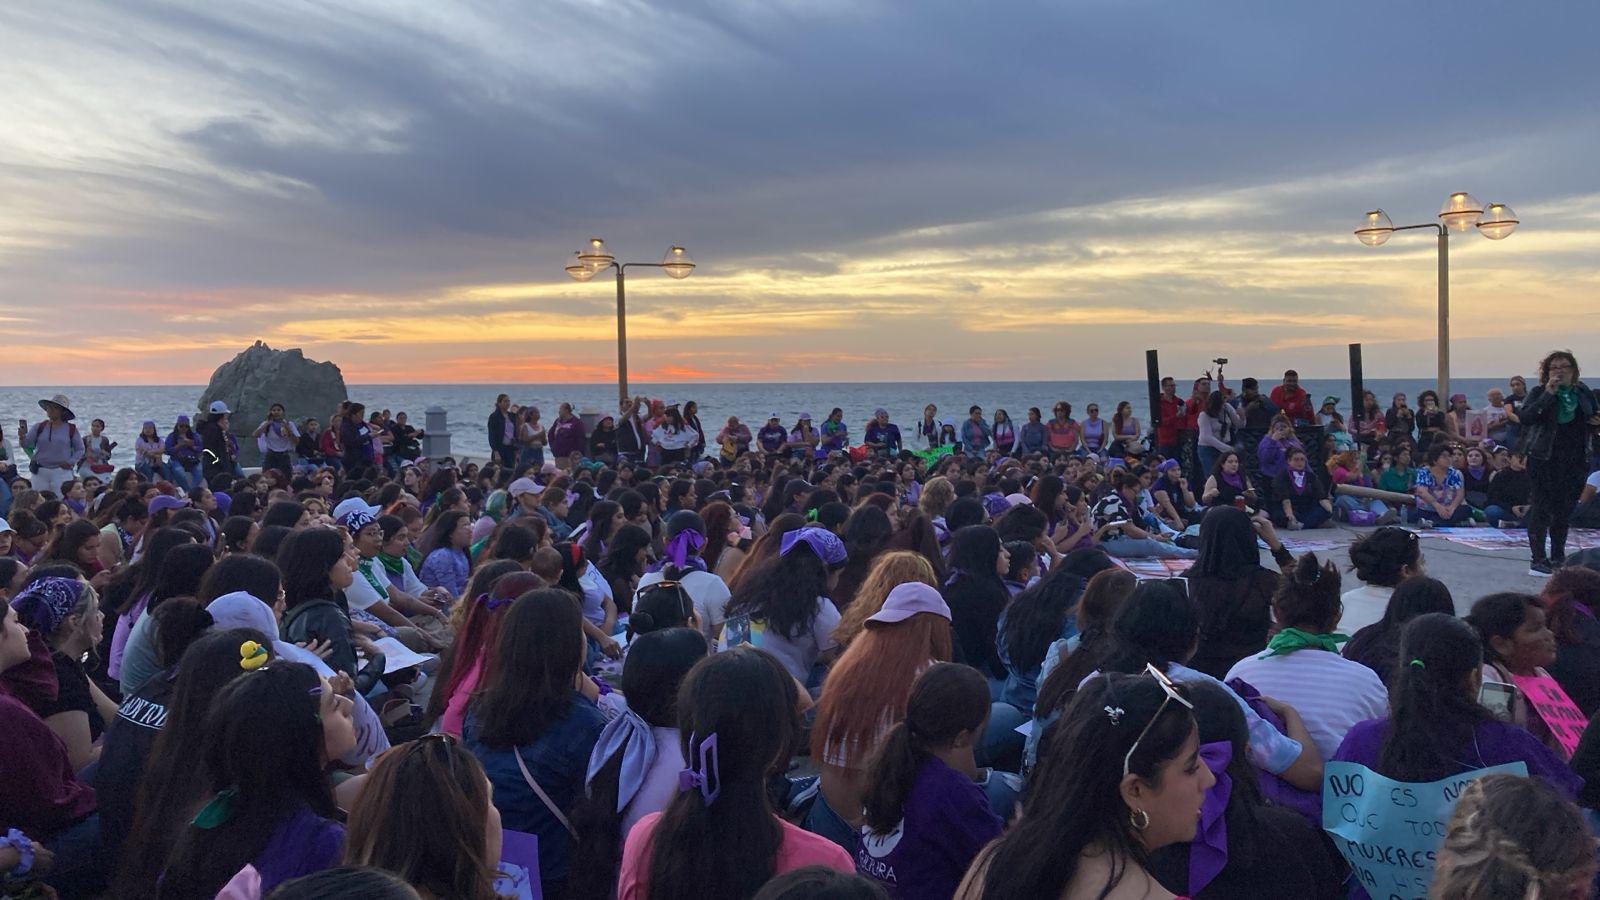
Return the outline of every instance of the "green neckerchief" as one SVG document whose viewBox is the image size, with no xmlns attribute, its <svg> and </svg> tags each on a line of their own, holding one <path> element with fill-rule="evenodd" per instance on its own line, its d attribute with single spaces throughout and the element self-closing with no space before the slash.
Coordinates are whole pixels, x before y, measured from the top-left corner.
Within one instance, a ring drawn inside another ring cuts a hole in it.
<svg viewBox="0 0 1600 900">
<path fill-rule="evenodd" d="M 380 551 L 376 557 L 388 573 L 397 576 L 402 574 L 405 561 L 404 557 L 392 555 Z"/>
<path fill-rule="evenodd" d="M 1286 655 L 1302 649 L 1319 649 L 1338 654 L 1338 645 L 1349 640 L 1349 636 L 1334 633 L 1326 634 L 1311 633 L 1297 628 L 1290 627 L 1282 630 L 1272 637 L 1267 646 L 1267 652 L 1257 658 L 1263 659 L 1278 655 Z"/>
<path fill-rule="evenodd" d="M 200 829 L 211 829 L 226 823 L 232 819 L 234 812 L 234 806 L 240 790 L 236 787 L 230 787 L 216 793 L 213 797 L 195 816 L 191 824 Z"/>
<path fill-rule="evenodd" d="M 404 554 L 404 558 L 411 563 L 413 570 L 417 570 L 423 561 L 423 557 L 419 550 L 412 546 L 408 546 Z"/>
<path fill-rule="evenodd" d="M 1555 390 L 1558 406 L 1556 418 L 1559 424 L 1568 424 L 1574 419 L 1578 404 L 1578 396 L 1574 387 L 1570 385 L 1559 385 Z"/>
<path fill-rule="evenodd" d="M 389 591 L 388 586 L 382 583 L 374 573 L 371 563 L 376 562 L 376 558 L 359 560 L 357 568 L 361 575 L 365 578 L 378 594 L 380 598 L 386 602 L 389 598 Z"/>
</svg>

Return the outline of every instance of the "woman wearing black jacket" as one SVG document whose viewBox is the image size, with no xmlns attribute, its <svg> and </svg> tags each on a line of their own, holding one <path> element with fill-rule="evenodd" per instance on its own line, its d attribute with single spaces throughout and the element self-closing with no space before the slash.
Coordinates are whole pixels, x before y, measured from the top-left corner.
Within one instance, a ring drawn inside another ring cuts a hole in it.
<svg viewBox="0 0 1600 900">
<path fill-rule="evenodd" d="M 1186 573 L 1190 595 L 1196 605 L 1200 622 L 1199 645 L 1189 666 L 1220 680 L 1241 659 L 1264 648 L 1272 622 L 1272 597 L 1281 576 L 1260 564 L 1256 540 L 1259 531 L 1280 570 L 1295 560 L 1283 546 L 1270 522 L 1251 519 L 1245 511 L 1232 506 L 1218 506 L 1208 510 L 1201 524 L 1198 561 Z"/>
<path fill-rule="evenodd" d="M 1590 439 L 1595 426 L 1600 426 L 1600 408 L 1592 391 L 1579 380 L 1579 367 L 1570 351 L 1555 351 L 1546 356 L 1539 365 L 1540 384 L 1532 389 L 1518 414 L 1521 424 L 1521 447 L 1527 458 L 1527 466 L 1532 487 L 1531 506 L 1526 520 L 1532 560 L 1529 575 L 1548 576 L 1565 561 L 1565 547 L 1571 513 L 1583 486 L 1588 470 Z"/>
<path fill-rule="evenodd" d="M 341 592 L 352 583 L 354 575 L 342 530 L 326 528 L 307 528 L 294 531 L 284 540 L 277 555 L 277 564 L 282 573 L 285 608 L 281 624 L 283 640 L 292 643 L 329 643 L 331 652 L 324 660 L 330 668 L 355 677 L 357 691 L 365 693 L 384 671 L 385 657 L 374 650 L 368 638 L 354 634 Z M 365 648 L 368 664 L 358 672 L 357 647 Z"/>
<path fill-rule="evenodd" d="M 203 479 L 208 483 L 216 474 L 233 472 L 234 460 L 227 438 L 230 411 L 221 400 L 210 404 L 209 413 L 197 428 L 202 442 L 201 462 Z"/>
<path fill-rule="evenodd" d="M 365 409 L 363 404 L 351 402 L 338 424 L 340 444 L 343 448 L 343 467 L 348 477 L 354 478 L 358 472 L 371 465 L 372 453 L 372 438 L 370 428 L 365 420 Z"/>
</svg>

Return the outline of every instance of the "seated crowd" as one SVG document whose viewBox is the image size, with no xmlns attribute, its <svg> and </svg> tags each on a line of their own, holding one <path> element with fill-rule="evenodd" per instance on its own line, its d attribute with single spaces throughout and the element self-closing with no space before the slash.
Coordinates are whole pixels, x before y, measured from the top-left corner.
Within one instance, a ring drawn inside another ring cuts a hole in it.
<svg viewBox="0 0 1600 900">
<path fill-rule="evenodd" d="M 266 468 L 251 475 L 204 452 L 194 472 L 147 460 L 106 477 L 17 480 L 0 541 L 0 891 L 62 897 L 520 897 L 672 900 L 679 898 L 1346 897 L 1367 894 L 1321 823 L 1325 763 L 1354 763 L 1397 782 L 1428 782 L 1508 763 L 1528 773 L 1472 781 L 1439 843 L 1432 897 L 1590 896 L 1597 871 L 1590 821 L 1600 816 L 1600 728 L 1589 727 L 1575 747 L 1527 685 L 1559 694 L 1586 719 L 1600 713 L 1600 553 L 1574 553 L 1537 594 L 1490 593 L 1463 607 L 1429 576 L 1416 533 L 1388 525 L 1357 539 L 1351 573 L 1284 547 L 1276 532 L 1383 509 L 1330 496 L 1293 431 L 1317 420 L 1301 390 L 1226 400 L 1208 384 L 1198 406 L 1205 428 L 1266 426 L 1256 479 L 1230 438 L 1146 449 L 1128 410 L 1076 424 L 1061 403 L 1051 424 L 973 411 L 959 429 L 927 412 L 921 431 L 935 452 L 911 453 L 881 410 L 856 446 L 836 409 L 818 428 L 729 424 L 709 442 L 692 404 L 654 408 L 640 400 L 590 429 L 565 406 L 547 428 L 502 396 L 489 420 L 493 459 L 480 465 L 403 456 L 386 417 L 349 405 L 327 450 L 276 412 L 259 430 Z M 1410 447 L 1388 438 L 1325 456 L 1341 477 L 1363 478 L 1370 445 L 1399 467 Z M 1117 556 L 1192 557 L 1185 579 L 1136 579 Z M 53 426 L 74 418 L 60 395 L 42 403 Z M 1423 454 L 1455 451 L 1447 419 Z M 1209 464 L 1203 480 L 1184 470 L 1190 456 Z M 201 447 L 222 445 L 208 417 Z"/>
</svg>

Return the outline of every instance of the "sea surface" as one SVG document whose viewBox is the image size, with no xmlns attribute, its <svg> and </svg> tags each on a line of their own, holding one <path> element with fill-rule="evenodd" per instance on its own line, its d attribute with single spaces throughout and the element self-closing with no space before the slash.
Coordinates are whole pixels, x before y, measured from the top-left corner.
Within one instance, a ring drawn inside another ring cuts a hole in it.
<svg viewBox="0 0 1600 900">
<path fill-rule="evenodd" d="M 1102 418 L 1110 420 L 1118 401 L 1129 400 L 1142 424 L 1148 425 L 1147 389 L 1144 381 L 1066 381 L 1058 382 L 716 383 L 634 384 L 633 393 L 673 401 L 698 401 L 702 423 L 713 436 L 729 416 L 737 416 L 755 432 L 773 412 L 790 428 L 800 412 L 809 412 L 819 424 L 834 406 L 841 408 L 855 444 L 866 420 L 881 406 L 906 433 L 907 444 L 926 404 L 936 404 L 939 418 L 960 422 L 972 404 L 980 405 L 990 420 L 996 407 L 1005 409 L 1016 422 L 1025 421 L 1028 407 L 1038 406 L 1047 420 L 1056 400 L 1071 403 L 1074 417 L 1082 420 L 1087 404 L 1099 404 Z M 498 393 L 509 393 L 516 405 L 537 405 L 548 424 L 561 402 L 571 402 L 577 411 L 614 412 L 617 404 L 615 384 L 467 385 L 398 385 L 362 384 L 349 386 L 350 397 L 373 409 L 407 412 L 412 423 L 421 427 L 426 409 L 437 405 L 447 411 L 454 455 L 480 458 L 488 455 L 486 421 Z M 167 386 L 80 386 L 63 388 L 85 434 L 91 419 L 104 419 L 110 439 L 119 443 L 112 460 L 119 465 L 132 463 L 132 445 L 142 420 L 156 420 L 164 436 L 178 414 L 194 415 L 203 385 Z M 37 421 L 43 415 L 36 401 L 55 394 L 58 389 L 0 387 L 0 418 L 15 449 L 17 418 Z M 1378 379 L 1364 381 L 1386 408 L 1393 393 L 1405 391 L 1414 409 L 1416 393 L 1433 386 L 1431 379 Z M 1328 395 L 1340 398 L 1339 409 L 1348 416 L 1351 389 L 1348 380 L 1302 379 L 1315 405 Z M 1486 405 L 1485 395 L 1490 388 L 1506 389 L 1506 379 L 1460 378 L 1452 381 L 1452 391 L 1466 393 L 1474 409 Z M 324 426 L 331 410 L 316 413 Z M 1178 393 L 1187 397 L 1189 384 L 1183 382 Z"/>
</svg>

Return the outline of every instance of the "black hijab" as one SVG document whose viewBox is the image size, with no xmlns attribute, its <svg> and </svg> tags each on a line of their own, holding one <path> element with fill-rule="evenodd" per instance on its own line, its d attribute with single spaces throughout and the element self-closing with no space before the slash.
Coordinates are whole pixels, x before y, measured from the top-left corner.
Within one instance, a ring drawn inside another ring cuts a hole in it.
<svg viewBox="0 0 1600 900">
<path fill-rule="evenodd" d="M 1233 506 L 1216 506 L 1207 511 L 1201 523 L 1199 553 L 1198 559 L 1188 574 L 1227 580 L 1244 578 L 1261 569 L 1256 535 L 1247 513 Z"/>
</svg>

